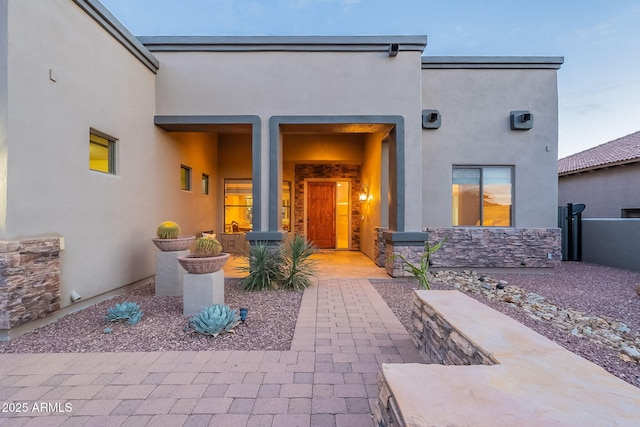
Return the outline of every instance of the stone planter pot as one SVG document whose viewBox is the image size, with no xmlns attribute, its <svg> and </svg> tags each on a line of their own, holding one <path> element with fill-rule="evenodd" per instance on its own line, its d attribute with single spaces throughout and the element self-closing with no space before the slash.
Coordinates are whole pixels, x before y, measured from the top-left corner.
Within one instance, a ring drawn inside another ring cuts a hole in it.
<svg viewBox="0 0 640 427">
<path fill-rule="evenodd" d="M 181 251 L 189 249 L 191 245 L 195 240 L 195 236 L 181 236 L 174 239 L 165 239 L 153 238 L 152 240 L 156 247 L 162 251 Z"/>
<path fill-rule="evenodd" d="M 179 263 L 188 273 L 195 274 L 203 274 L 216 272 L 224 266 L 228 260 L 230 255 L 229 253 L 223 253 L 215 257 L 195 257 L 192 255 L 177 257 Z"/>
</svg>

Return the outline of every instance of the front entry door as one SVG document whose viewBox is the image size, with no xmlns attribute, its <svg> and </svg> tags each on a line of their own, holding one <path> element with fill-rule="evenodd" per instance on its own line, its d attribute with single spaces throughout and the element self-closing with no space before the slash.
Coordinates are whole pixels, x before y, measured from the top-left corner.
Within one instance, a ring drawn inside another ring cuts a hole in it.
<svg viewBox="0 0 640 427">
<path fill-rule="evenodd" d="M 308 192 L 307 201 L 307 228 L 308 238 L 317 245 L 320 249 L 334 249 L 336 246 L 336 230 L 335 226 L 336 210 L 336 186 L 335 182 L 308 182 L 307 188 Z"/>
</svg>

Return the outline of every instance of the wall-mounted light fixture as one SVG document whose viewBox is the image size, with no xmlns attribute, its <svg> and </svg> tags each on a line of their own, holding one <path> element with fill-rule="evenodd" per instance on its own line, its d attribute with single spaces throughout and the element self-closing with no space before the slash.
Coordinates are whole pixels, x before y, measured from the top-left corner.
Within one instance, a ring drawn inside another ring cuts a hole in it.
<svg viewBox="0 0 640 427">
<path fill-rule="evenodd" d="M 364 184 L 363 183 L 359 196 L 359 200 L 362 202 L 367 201 L 369 198 L 369 189 L 368 185 Z"/>
<path fill-rule="evenodd" d="M 532 129 L 533 125 L 533 115 L 530 111 L 526 110 L 516 110 L 510 112 L 510 126 L 512 130 L 527 130 Z"/>
<path fill-rule="evenodd" d="M 399 49 L 399 44 L 397 43 L 391 43 L 389 47 L 389 57 L 394 57 L 398 55 Z"/>
<path fill-rule="evenodd" d="M 438 129 L 441 125 L 441 115 L 439 110 L 431 109 L 422 110 L 422 127 L 425 129 Z"/>
</svg>

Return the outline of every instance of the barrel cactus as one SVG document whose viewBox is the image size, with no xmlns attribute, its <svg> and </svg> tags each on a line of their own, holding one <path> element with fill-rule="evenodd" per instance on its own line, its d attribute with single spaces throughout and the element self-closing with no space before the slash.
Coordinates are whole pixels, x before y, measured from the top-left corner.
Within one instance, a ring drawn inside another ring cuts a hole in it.
<svg viewBox="0 0 640 427">
<path fill-rule="evenodd" d="M 122 322 L 127 321 L 130 325 L 134 325 L 142 319 L 143 315 L 140 307 L 137 303 L 126 301 L 120 304 L 117 304 L 108 309 L 105 319 L 110 322 Z"/>
<path fill-rule="evenodd" d="M 215 235 L 209 235 L 198 238 L 195 243 L 195 249 L 193 255 L 195 257 L 214 257 L 219 256 L 222 250 L 222 246 L 220 242 L 215 238 Z"/>
<path fill-rule="evenodd" d="M 158 238 L 163 239 L 175 239 L 179 236 L 180 228 L 178 224 L 174 222 L 170 221 L 165 221 L 160 224 L 157 229 L 157 234 Z"/>
<path fill-rule="evenodd" d="M 205 308 L 199 313 L 189 319 L 189 325 L 198 333 L 215 337 L 221 333 L 235 333 L 234 329 L 240 321 L 240 317 L 236 313 L 236 309 L 232 310 L 228 305 L 220 304 L 214 304 Z"/>
</svg>

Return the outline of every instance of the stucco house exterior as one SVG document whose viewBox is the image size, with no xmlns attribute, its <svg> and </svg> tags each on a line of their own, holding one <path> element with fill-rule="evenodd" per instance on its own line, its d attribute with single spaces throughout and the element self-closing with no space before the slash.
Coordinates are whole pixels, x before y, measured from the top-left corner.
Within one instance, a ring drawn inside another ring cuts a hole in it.
<svg viewBox="0 0 640 427">
<path fill-rule="evenodd" d="M 559 205 L 565 205 L 569 203 L 584 203 L 587 207 L 583 213 L 583 218 L 640 218 L 640 192 L 637 187 L 640 182 L 640 131 L 639 131 L 558 160 L 558 179 Z"/>
<path fill-rule="evenodd" d="M 436 266 L 468 268 L 501 267 L 553 267 L 560 261 L 560 240 L 556 222 L 557 190 L 557 72 L 563 61 L 562 57 L 423 57 L 427 36 L 295 37 L 133 37 L 98 0 L 0 0 L 0 287 L 0 330 L 6 330 L 71 304 L 72 291 L 87 299 L 154 275 L 154 248 L 150 241 L 159 222 L 169 219 L 179 222 L 185 235 L 213 229 L 229 246 L 238 239 L 278 244 L 293 232 L 306 234 L 322 248 L 361 251 L 395 276 L 405 273 L 392 254 L 419 255 L 425 241 L 449 240 L 433 261 Z"/>
</svg>

